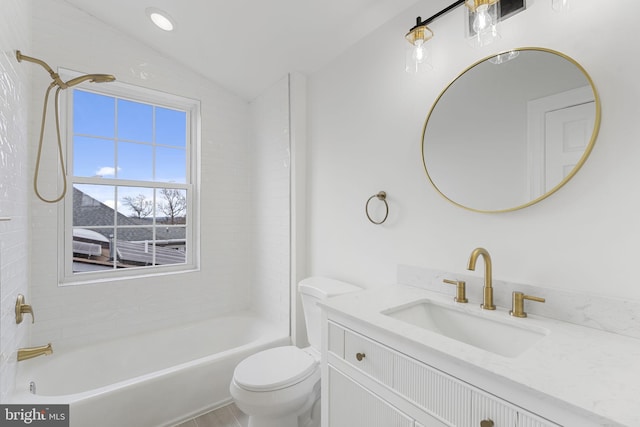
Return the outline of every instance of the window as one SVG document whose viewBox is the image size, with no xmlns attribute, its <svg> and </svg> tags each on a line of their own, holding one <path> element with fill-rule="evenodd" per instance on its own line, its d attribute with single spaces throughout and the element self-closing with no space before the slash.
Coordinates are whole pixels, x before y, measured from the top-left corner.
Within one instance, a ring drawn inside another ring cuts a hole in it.
<svg viewBox="0 0 640 427">
<path fill-rule="evenodd" d="M 91 90 L 81 88 L 70 90 L 67 96 L 67 169 L 70 192 L 67 196 L 64 208 L 64 283 L 192 269 L 197 265 L 196 219 L 197 215 L 196 162 L 199 104 L 195 101 L 118 83 L 91 86 Z"/>
</svg>

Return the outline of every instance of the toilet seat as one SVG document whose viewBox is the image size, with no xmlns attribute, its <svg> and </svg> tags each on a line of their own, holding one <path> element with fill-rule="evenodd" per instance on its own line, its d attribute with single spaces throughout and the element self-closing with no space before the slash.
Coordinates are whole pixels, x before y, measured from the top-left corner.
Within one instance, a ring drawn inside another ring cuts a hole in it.
<svg viewBox="0 0 640 427">
<path fill-rule="evenodd" d="M 248 357 L 238 364 L 234 372 L 234 381 L 236 385 L 247 391 L 264 392 L 277 390 L 292 386 L 304 380 L 313 374 L 317 369 L 317 360 L 310 354 L 294 346 L 283 346 L 262 351 Z"/>
</svg>

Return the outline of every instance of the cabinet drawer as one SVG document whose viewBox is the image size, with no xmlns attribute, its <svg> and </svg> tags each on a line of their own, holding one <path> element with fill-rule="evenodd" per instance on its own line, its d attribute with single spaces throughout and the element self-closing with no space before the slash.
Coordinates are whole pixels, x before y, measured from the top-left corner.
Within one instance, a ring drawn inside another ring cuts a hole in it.
<svg viewBox="0 0 640 427">
<path fill-rule="evenodd" d="M 393 389 L 425 411 L 442 420 L 455 426 L 477 426 L 470 422 L 471 404 L 471 390 L 468 385 L 454 378 L 428 366 L 416 360 L 401 354 L 396 354 Z"/>
<path fill-rule="evenodd" d="M 328 322 L 328 351 L 335 354 L 340 358 L 344 358 L 344 344 L 345 330 L 341 327 L 332 322 Z"/>
<path fill-rule="evenodd" d="M 344 360 L 351 365 L 369 375 L 380 382 L 391 387 L 393 382 L 393 371 L 394 355 L 391 351 L 377 343 L 362 336 L 348 331 L 345 331 L 344 348 Z"/>
<path fill-rule="evenodd" d="M 517 409 L 504 401 L 493 396 L 485 393 L 475 388 L 472 393 L 472 419 L 470 425 L 479 427 L 482 420 L 493 420 L 495 427 L 517 427 L 518 415 Z"/>
<path fill-rule="evenodd" d="M 328 426 L 333 427 L 414 427 L 414 421 L 407 416 L 372 392 L 361 386 L 329 365 L 329 384 L 331 392 L 329 393 Z"/>
<path fill-rule="evenodd" d="M 527 411 L 519 410 L 518 413 L 518 427 L 562 427 L 557 424 L 535 415 Z"/>
</svg>

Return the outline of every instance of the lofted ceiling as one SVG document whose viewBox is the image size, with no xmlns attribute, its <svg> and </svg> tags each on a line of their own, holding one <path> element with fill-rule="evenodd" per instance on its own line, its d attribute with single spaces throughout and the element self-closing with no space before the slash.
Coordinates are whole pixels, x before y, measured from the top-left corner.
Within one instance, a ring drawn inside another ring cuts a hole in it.
<svg viewBox="0 0 640 427">
<path fill-rule="evenodd" d="M 166 56 L 183 64 L 248 100 L 255 98 L 289 72 L 311 73 L 337 56 L 348 47 L 416 2 L 417 0 L 143 0 L 64 0 L 68 3 L 94 16 L 108 25 L 145 43 Z M 145 11 L 148 6 L 167 11 L 177 25 L 174 31 L 166 32 L 155 27 L 147 17 Z"/>
</svg>

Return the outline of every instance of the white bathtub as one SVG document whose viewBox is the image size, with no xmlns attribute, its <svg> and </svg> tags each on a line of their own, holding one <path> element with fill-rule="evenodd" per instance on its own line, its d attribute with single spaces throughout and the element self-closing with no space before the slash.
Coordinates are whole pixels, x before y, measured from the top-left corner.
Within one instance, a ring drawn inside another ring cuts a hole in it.
<svg viewBox="0 0 640 427">
<path fill-rule="evenodd" d="M 20 362 L 15 393 L 11 403 L 48 404 L 70 404 L 70 427 L 149 427 L 170 426 L 230 402 L 229 387 L 235 365 L 244 358 L 257 351 L 279 345 L 287 345 L 290 341 L 271 324 L 251 315 L 234 315 L 102 343 L 65 352 L 57 350 L 53 341 L 54 354 Z M 30 393 L 29 382 L 35 382 L 36 394 Z"/>
</svg>

